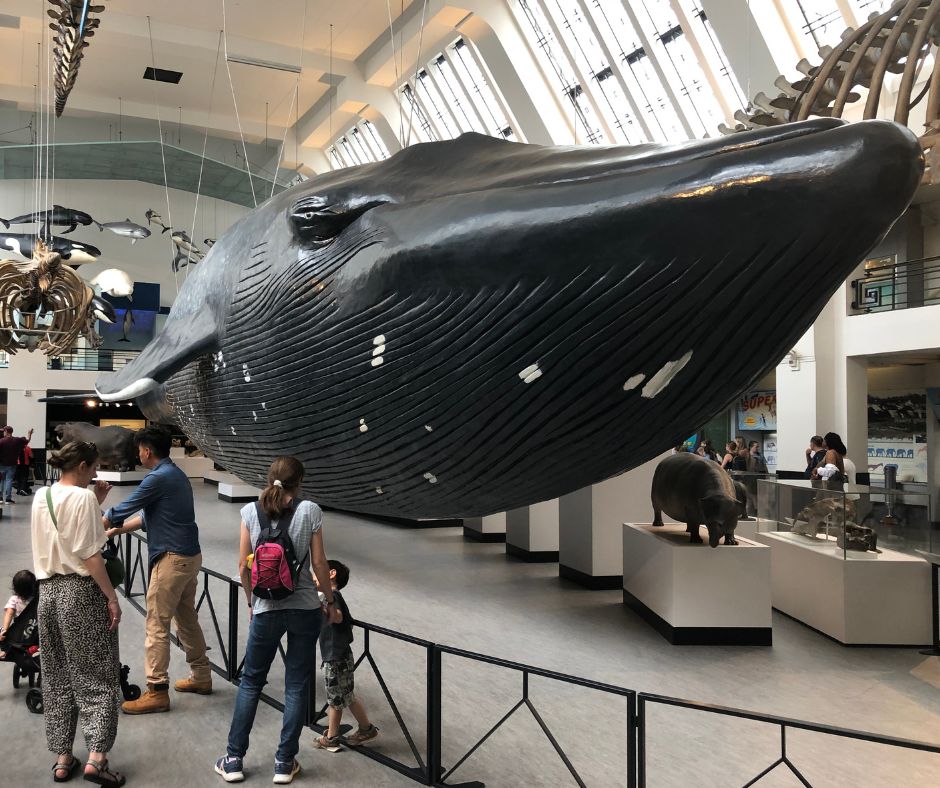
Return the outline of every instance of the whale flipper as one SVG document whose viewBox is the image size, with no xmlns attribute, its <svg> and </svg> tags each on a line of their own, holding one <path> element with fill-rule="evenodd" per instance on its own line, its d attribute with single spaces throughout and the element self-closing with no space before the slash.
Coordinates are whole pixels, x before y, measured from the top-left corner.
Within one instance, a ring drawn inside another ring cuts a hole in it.
<svg viewBox="0 0 940 788">
<path fill-rule="evenodd" d="M 105 401 L 123 400 L 138 397 L 164 383 L 175 373 L 191 361 L 205 354 L 220 349 L 219 327 L 211 310 L 203 309 L 192 318 L 184 320 L 169 320 L 156 341 L 151 342 L 139 356 L 116 373 L 100 377 L 95 383 L 99 397 Z"/>
</svg>

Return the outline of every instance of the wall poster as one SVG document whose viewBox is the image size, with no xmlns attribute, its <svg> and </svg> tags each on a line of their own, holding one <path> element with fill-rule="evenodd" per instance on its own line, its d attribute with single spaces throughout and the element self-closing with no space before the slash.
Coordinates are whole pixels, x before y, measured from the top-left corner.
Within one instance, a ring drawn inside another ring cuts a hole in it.
<svg viewBox="0 0 940 788">
<path fill-rule="evenodd" d="M 737 430 L 751 430 L 776 431 L 777 425 L 776 395 L 775 391 L 756 391 L 745 394 L 738 400 L 736 408 L 737 412 Z"/>
<path fill-rule="evenodd" d="M 926 412 L 927 406 L 926 391 L 906 391 L 868 392 L 868 471 L 875 477 L 883 477 L 884 464 L 894 464 L 898 466 L 897 475 L 898 481 L 927 482 Z"/>
</svg>

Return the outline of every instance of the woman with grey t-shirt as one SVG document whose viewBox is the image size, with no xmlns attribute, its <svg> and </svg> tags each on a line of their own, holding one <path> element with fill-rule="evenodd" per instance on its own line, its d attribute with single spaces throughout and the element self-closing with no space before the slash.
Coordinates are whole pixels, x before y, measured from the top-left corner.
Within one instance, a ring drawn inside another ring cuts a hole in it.
<svg viewBox="0 0 940 788">
<path fill-rule="evenodd" d="M 316 645 L 325 614 L 329 623 L 338 623 L 341 618 L 330 591 L 322 611 L 316 586 L 305 564 L 307 558 L 322 587 L 330 590 L 329 569 L 322 541 L 322 512 L 315 503 L 297 499 L 303 477 L 303 465 L 295 457 L 277 457 L 269 469 L 267 483 L 257 503 L 248 504 L 241 511 L 239 573 L 249 604 L 250 625 L 243 669 L 228 739 L 227 754 L 216 761 L 215 770 L 227 783 L 244 780 L 243 761 L 261 692 L 283 635 L 287 634 L 284 707 L 281 737 L 275 756 L 273 783 L 288 784 L 301 769 L 296 759 L 311 675 L 316 663 Z M 254 551 L 263 528 L 275 524 L 283 528 L 285 520 L 295 556 L 303 560 L 293 593 L 281 600 L 261 599 L 252 595 L 249 557 Z"/>
</svg>

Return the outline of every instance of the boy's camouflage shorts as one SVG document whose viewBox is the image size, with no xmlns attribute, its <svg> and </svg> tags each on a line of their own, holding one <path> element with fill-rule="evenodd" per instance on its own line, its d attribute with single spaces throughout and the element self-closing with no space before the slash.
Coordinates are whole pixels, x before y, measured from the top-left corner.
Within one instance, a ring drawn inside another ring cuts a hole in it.
<svg viewBox="0 0 940 788">
<path fill-rule="evenodd" d="M 351 657 L 344 660 L 324 662 L 325 686 L 328 704 L 335 708 L 346 708 L 355 700 L 354 691 L 354 659 Z"/>
</svg>

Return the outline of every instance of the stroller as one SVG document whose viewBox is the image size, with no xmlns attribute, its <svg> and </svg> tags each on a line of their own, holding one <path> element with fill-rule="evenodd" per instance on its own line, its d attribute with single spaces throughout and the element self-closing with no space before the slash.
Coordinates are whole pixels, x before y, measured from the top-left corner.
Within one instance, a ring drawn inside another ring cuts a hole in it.
<svg viewBox="0 0 940 788">
<path fill-rule="evenodd" d="M 13 662 L 13 687 L 18 689 L 22 679 L 26 678 L 30 688 L 25 697 L 26 705 L 30 712 L 38 714 L 43 713 L 43 699 L 41 689 L 41 665 L 39 643 L 38 612 L 38 593 L 13 621 L 7 633 L 6 639 L 0 642 L 0 651 L 6 652 L 1 662 Z M 128 684 L 129 666 L 121 664 L 119 677 L 122 694 L 125 700 L 134 700 L 140 697 L 141 691 L 138 685 Z"/>
</svg>

